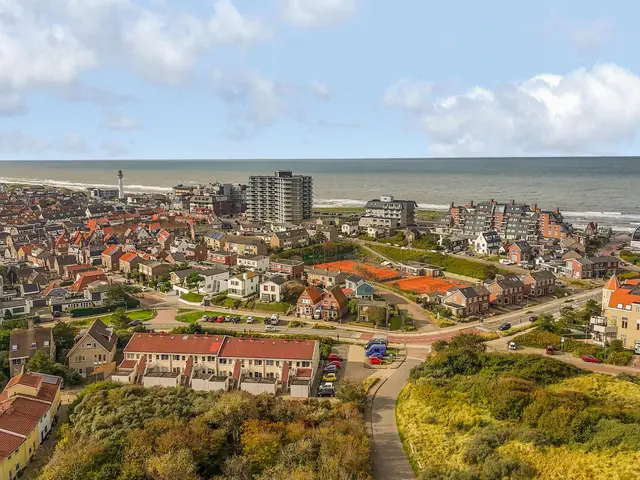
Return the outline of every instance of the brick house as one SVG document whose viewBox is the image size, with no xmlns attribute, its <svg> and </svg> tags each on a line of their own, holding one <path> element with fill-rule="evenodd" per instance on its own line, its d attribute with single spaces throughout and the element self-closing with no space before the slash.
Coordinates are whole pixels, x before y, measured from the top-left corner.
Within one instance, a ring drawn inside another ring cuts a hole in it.
<svg viewBox="0 0 640 480">
<path fill-rule="evenodd" d="M 77 372 L 84 378 L 92 373 L 95 369 L 104 364 L 114 361 L 117 343 L 117 337 L 113 330 L 107 327 L 101 320 L 98 319 L 93 322 L 89 328 L 80 332 L 78 339 L 70 350 L 67 355 L 68 363 L 70 369 Z"/>
<path fill-rule="evenodd" d="M 529 262 L 532 258 L 532 249 L 528 242 L 520 240 L 514 242 L 509 246 L 508 253 L 508 259 L 517 264 L 524 262 Z"/>
<path fill-rule="evenodd" d="M 290 249 L 308 246 L 310 239 L 309 234 L 305 228 L 300 228 L 279 232 L 274 232 L 271 237 L 270 242 L 271 247 L 275 249 Z"/>
<path fill-rule="evenodd" d="M 346 315 L 348 311 L 348 300 L 341 288 L 338 285 L 326 290 L 323 296 L 321 305 L 322 311 L 321 318 L 326 321 L 338 321 Z"/>
<path fill-rule="evenodd" d="M 237 263 L 237 254 L 232 252 L 216 251 L 208 251 L 207 258 L 209 261 L 217 263 L 228 266 L 235 266 Z"/>
<path fill-rule="evenodd" d="M 442 302 L 443 306 L 449 308 L 454 315 L 466 316 L 471 314 L 484 313 L 489 310 L 489 297 L 490 293 L 488 289 L 480 285 L 462 288 L 458 287 L 452 287 L 446 292 Z"/>
<path fill-rule="evenodd" d="M 304 272 L 304 264 L 301 260 L 281 259 L 277 259 L 270 262 L 269 269 L 272 272 L 282 273 L 283 274 L 290 278 L 299 279 L 301 278 Z"/>
<path fill-rule="evenodd" d="M 602 256 L 598 257 L 586 257 L 566 260 L 566 268 L 569 272 L 569 276 L 580 279 L 593 278 L 597 278 L 605 276 L 607 273 L 616 274 L 618 269 L 618 260 L 616 257 L 608 256 Z"/>
<path fill-rule="evenodd" d="M 553 295 L 556 283 L 556 276 L 551 271 L 543 270 L 531 272 L 521 277 L 521 279 L 525 286 L 524 293 L 531 297 L 538 297 L 548 295 Z"/>
<path fill-rule="evenodd" d="M 112 271 L 119 270 L 119 260 L 123 253 L 117 245 L 111 245 L 102 252 L 102 264 L 105 269 Z"/>
<path fill-rule="evenodd" d="M 120 258 L 119 262 L 121 271 L 126 274 L 130 274 L 135 271 L 138 271 L 138 265 L 142 262 L 142 258 L 138 256 L 136 252 L 128 252 L 123 254 Z"/>
<path fill-rule="evenodd" d="M 314 286 L 309 286 L 302 292 L 297 301 L 297 309 L 296 309 L 298 316 L 312 316 L 316 308 L 320 307 L 322 304 L 323 296 L 323 292 Z"/>
<path fill-rule="evenodd" d="M 485 286 L 489 292 L 490 303 L 497 305 L 509 305 L 511 304 L 520 305 L 523 300 L 525 285 L 518 277 L 509 275 L 510 276 L 498 276 L 489 284 Z"/>
</svg>

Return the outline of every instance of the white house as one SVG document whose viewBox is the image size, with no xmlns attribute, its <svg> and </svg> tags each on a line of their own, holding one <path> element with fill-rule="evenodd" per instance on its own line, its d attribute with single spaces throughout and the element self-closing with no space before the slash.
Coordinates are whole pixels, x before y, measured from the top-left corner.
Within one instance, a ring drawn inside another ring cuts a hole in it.
<svg viewBox="0 0 640 480">
<path fill-rule="evenodd" d="M 260 276 L 253 272 L 244 272 L 233 277 L 229 280 L 228 287 L 228 296 L 235 298 L 246 298 L 256 294 L 258 291 Z"/>
<path fill-rule="evenodd" d="M 359 233 L 360 229 L 359 225 L 356 223 L 343 223 L 341 226 L 341 232 L 346 235 L 350 236 Z"/>
<path fill-rule="evenodd" d="M 230 276 L 228 270 L 221 268 L 210 268 L 212 269 L 203 270 L 199 273 L 203 278 L 199 285 L 199 292 L 207 294 L 215 294 L 226 291 L 228 288 L 228 284 Z"/>
<path fill-rule="evenodd" d="M 261 255 L 251 255 L 247 256 L 241 256 L 237 257 L 237 267 L 243 267 L 254 272 L 261 273 L 266 272 L 269 268 L 269 257 Z"/>
<path fill-rule="evenodd" d="M 170 246 L 170 253 L 185 253 L 188 249 L 193 248 L 197 245 L 196 244 L 184 238 L 179 238 L 174 240 Z"/>
<path fill-rule="evenodd" d="M 474 242 L 474 248 L 476 253 L 486 255 L 496 255 L 499 253 L 501 245 L 501 239 L 499 235 L 496 231 L 480 232 Z"/>
<path fill-rule="evenodd" d="M 278 275 L 274 275 L 266 280 L 260 284 L 259 291 L 260 300 L 263 302 L 280 302 L 282 299 L 282 295 L 283 287 L 287 280 L 285 277 Z"/>
</svg>

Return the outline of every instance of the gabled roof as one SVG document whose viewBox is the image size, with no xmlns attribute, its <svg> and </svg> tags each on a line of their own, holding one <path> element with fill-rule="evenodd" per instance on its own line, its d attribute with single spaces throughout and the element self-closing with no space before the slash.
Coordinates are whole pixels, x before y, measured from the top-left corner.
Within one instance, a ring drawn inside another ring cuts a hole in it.
<svg viewBox="0 0 640 480">
<path fill-rule="evenodd" d="M 328 290 L 334 297 L 340 306 L 343 307 L 347 304 L 348 300 L 343 291 L 341 287 L 336 285 L 329 289 Z"/>
<path fill-rule="evenodd" d="M 218 355 L 225 336 L 219 336 L 196 334 L 171 334 L 135 333 L 131 338 L 129 342 L 124 349 L 124 353 L 137 353 L 192 354 Z"/>
<path fill-rule="evenodd" d="M 98 342 L 105 349 L 110 352 L 113 348 L 117 340 L 117 336 L 111 331 L 107 327 L 99 318 L 94 321 L 86 332 L 86 333 Z"/>
<path fill-rule="evenodd" d="M 318 289 L 318 288 L 314 286 L 310 286 L 306 288 L 305 289 L 302 295 L 305 293 L 307 294 L 313 304 L 317 303 L 321 300 L 323 296 L 323 292 Z"/>
<path fill-rule="evenodd" d="M 219 356 L 223 358 L 259 358 L 263 359 L 310 360 L 313 358 L 316 342 L 308 340 L 290 340 L 278 338 L 270 338 L 256 339 L 237 337 L 224 337 L 224 341 Z"/>
<path fill-rule="evenodd" d="M 612 291 L 616 291 L 619 287 L 620 288 L 621 284 L 616 275 L 615 274 L 610 277 L 610 278 L 604 286 L 603 289 Z"/>
<path fill-rule="evenodd" d="M 80 292 L 86 288 L 89 284 L 98 280 L 102 280 L 107 281 L 107 278 L 103 271 L 99 270 L 94 271 L 88 271 L 82 272 L 78 274 L 78 279 L 67 289 L 71 292 Z"/>
</svg>

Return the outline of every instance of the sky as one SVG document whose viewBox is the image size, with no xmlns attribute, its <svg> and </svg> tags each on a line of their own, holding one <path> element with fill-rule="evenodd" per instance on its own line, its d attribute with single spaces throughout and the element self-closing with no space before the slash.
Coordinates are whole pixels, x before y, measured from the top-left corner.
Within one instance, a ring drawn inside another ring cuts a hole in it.
<svg viewBox="0 0 640 480">
<path fill-rule="evenodd" d="M 0 159 L 213 159 L 605 155 L 632 155 L 640 153 L 640 58 L 637 54 L 640 2 L 583 0 L 516 2 L 509 0 L 431 2 L 419 0 L 0 0 Z"/>
</svg>

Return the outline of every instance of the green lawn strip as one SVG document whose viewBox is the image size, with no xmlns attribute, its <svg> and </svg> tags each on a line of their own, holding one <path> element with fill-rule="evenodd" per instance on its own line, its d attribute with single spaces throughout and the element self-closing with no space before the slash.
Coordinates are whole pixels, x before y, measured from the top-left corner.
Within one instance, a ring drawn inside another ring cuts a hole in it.
<svg viewBox="0 0 640 480">
<path fill-rule="evenodd" d="M 179 297 L 182 299 L 189 302 L 201 302 L 204 297 L 204 296 L 193 292 L 189 292 L 184 294 L 183 294 Z"/>
<path fill-rule="evenodd" d="M 231 314 L 228 312 L 211 311 L 207 310 L 208 311 L 195 311 L 188 313 L 183 314 L 176 316 L 176 320 L 185 323 L 194 323 L 200 319 L 205 315 L 216 318 L 221 316 L 225 317 L 229 315 L 233 317 L 235 316 L 240 317 L 240 323 L 246 323 L 247 318 L 252 315 L 243 315 Z M 258 323 L 262 320 L 262 317 L 258 317 L 254 316 L 254 320 Z"/>
<path fill-rule="evenodd" d="M 390 316 L 389 323 L 391 332 L 392 331 L 400 330 L 402 327 L 402 319 L 399 315 L 395 315 L 391 317 Z"/>
</svg>

